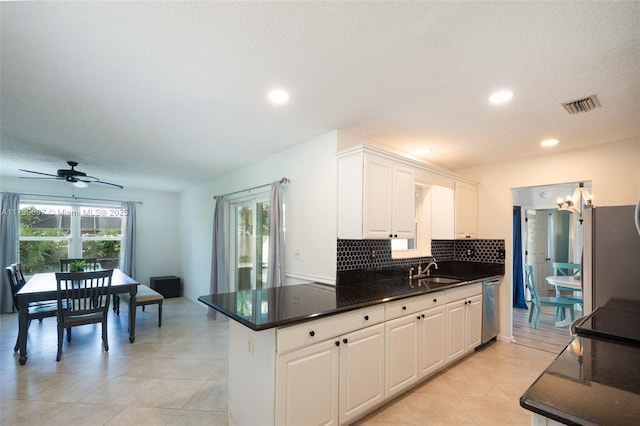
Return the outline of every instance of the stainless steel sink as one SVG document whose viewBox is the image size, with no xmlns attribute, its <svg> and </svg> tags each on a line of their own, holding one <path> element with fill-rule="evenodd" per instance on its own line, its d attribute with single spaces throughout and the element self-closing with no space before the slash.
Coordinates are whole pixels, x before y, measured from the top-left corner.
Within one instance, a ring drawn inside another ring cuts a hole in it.
<svg viewBox="0 0 640 426">
<path fill-rule="evenodd" d="M 462 282 L 463 280 L 455 278 L 443 277 L 429 277 L 422 279 L 418 280 L 418 285 L 426 287 L 432 289 L 449 286 L 458 283 Z"/>
<path fill-rule="evenodd" d="M 428 283 L 445 284 L 452 284 L 461 282 L 462 280 L 454 278 L 442 277 L 429 277 L 424 279 L 424 281 Z"/>
</svg>

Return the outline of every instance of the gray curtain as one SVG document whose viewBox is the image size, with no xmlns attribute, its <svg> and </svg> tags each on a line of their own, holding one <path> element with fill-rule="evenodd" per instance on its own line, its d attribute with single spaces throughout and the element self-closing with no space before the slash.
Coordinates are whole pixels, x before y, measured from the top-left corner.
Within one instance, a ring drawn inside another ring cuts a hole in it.
<svg viewBox="0 0 640 426">
<path fill-rule="evenodd" d="M 127 201 L 122 203 L 122 207 L 124 211 L 127 211 L 124 234 L 124 247 L 120 248 L 124 250 L 123 263 L 121 266 L 121 270 L 126 274 L 135 279 L 136 271 L 136 202 Z"/>
<path fill-rule="evenodd" d="M 0 255 L 1 265 L 3 269 L 0 279 L 0 313 L 14 312 L 12 296 L 5 272 L 4 268 L 18 261 L 19 217 L 19 195 L 14 193 L 3 193 L 1 205 L 2 211 L 0 218 L 0 233 L 2 236 L 2 241 L 0 247 Z"/>
<path fill-rule="evenodd" d="M 273 287 L 282 286 L 285 280 L 284 232 L 283 221 L 283 207 L 281 191 L 281 182 L 278 181 L 271 184 L 270 203 L 269 230 L 268 274 L 267 277 L 267 288 Z"/>
<path fill-rule="evenodd" d="M 211 294 L 225 293 L 229 291 L 229 276 L 225 233 L 224 206 L 225 203 L 222 197 L 217 197 L 214 213 L 213 230 L 211 274 L 211 284 L 210 288 Z M 209 307 L 208 316 L 215 319 L 217 315 L 216 311 Z"/>
</svg>

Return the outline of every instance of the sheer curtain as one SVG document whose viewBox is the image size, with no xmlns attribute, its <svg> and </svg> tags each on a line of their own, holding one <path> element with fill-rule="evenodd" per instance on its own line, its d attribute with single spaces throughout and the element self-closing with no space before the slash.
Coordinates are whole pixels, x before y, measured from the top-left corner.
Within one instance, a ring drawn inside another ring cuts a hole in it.
<svg viewBox="0 0 640 426">
<path fill-rule="evenodd" d="M 283 207 L 281 189 L 282 186 L 280 181 L 272 182 L 270 198 L 269 235 L 269 248 L 268 265 L 267 288 L 281 286 L 283 285 L 285 278 L 284 232 L 283 221 Z"/>
<path fill-rule="evenodd" d="M 135 279 L 136 269 L 136 257 L 135 253 L 136 247 L 136 202 L 127 201 L 122 203 L 122 207 L 124 211 L 127 211 L 127 214 L 124 226 L 125 227 L 123 236 L 124 244 L 123 250 L 124 252 L 123 261 L 121 267 L 122 272 Z"/>
<path fill-rule="evenodd" d="M 19 230 L 19 195 L 14 193 L 3 193 L 1 202 L 2 214 L 0 217 L 0 233 L 2 236 L 2 242 L 0 246 L 0 259 L 2 268 L 9 266 L 13 263 L 17 262 Z M 6 274 L 3 270 L 0 279 L 0 313 L 14 312 L 13 302 L 9 284 L 7 280 Z"/>
<path fill-rule="evenodd" d="M 214 213 L 213 228 L 211 279 L 211 285 L 210 290 L 212 294 L 224 293 L 229 291 L 229 275 L 227 257 L 225 215 L 225 203 L 222 197 L 217 197 Z M 217 312 L 210 307 L 208 311 L 208 316 L 212 318 L 217 318 Z"/>
</svg>

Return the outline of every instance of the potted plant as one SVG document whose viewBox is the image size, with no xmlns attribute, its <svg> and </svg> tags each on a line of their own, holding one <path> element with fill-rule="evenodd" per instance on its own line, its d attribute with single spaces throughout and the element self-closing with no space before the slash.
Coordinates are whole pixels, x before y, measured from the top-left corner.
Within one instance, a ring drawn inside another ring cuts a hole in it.
<svg viewBox="0 0 640 426">
<path fill-rule="evenodd" d="M 69 271 L 72 272 L 83 272 L 90 265 L 83 260 L 76 260 L 78 261 L 74 261 L 69 264 Z"/>
</svg>

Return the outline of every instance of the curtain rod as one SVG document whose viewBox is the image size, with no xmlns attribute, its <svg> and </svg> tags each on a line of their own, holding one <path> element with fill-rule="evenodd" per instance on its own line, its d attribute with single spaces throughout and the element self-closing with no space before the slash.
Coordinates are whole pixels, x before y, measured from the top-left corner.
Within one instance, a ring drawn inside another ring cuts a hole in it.
<svg viewBox="0 0 640 426">
<path fill-rule="evenodd" d="M 270 183 L 266 184 L 256 186 L 246 189 L 236 191 L 222 195 L 215 195 L 214 198 L 215 200 L 232 195 L 244 192 L 249 192 L 253 190 L 269 186 L 272 184 Z M 291 183 L 289 179 L 285 177 L 282 177 L 279 182 L 282 184 L 286 184 Z"/>
<path fill-rule="evenodd" d="M 58 198 L 78 200 L 104 201 L 113 202 L 125 202 L 122 200 L 104 199 L 98 198 L 78 197 L 74 195 L 69 196 L 53 195 L 40 194 L 22 193 L 18 193 L 18 195 L 27 196 L 45 197 L 54 198 Z M 131 201 L 142 206 L 143 202 L 141 201 Z M 5 193 L 7 192 L 2 192 Z"/>
</svg>

